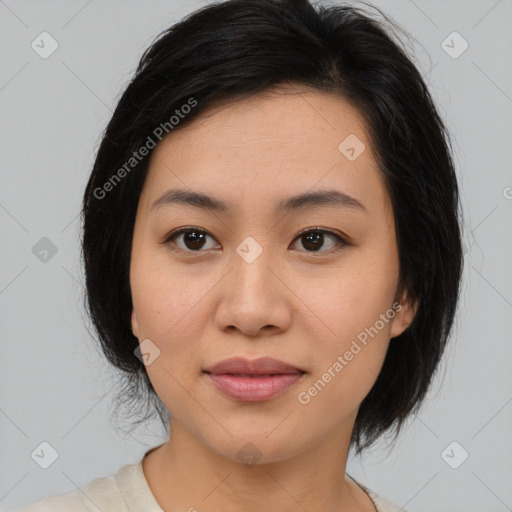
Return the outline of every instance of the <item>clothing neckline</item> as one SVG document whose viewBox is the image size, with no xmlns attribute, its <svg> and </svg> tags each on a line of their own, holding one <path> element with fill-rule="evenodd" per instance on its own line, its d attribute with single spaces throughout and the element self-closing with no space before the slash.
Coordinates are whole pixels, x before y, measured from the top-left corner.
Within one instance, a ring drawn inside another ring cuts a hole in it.
<svg viewBox="0 0 512 512">
<path fill-rule="evenodd" d="M 143 470 L 142 462 L 147 455 L 161 445 L 158 445 L 145 452 L 143 456 L 137 463 L 125 465 L 121 468 L 116 476 L 117 484 L 125 505 L 127 512 L 139 512 L 143 510 L 146 512 L 164 512 L 158 503 L 150 487 Z"/>
<path fill-rule="evenodd" d="M 345 474 L 366 494 L 372 503 L 375 510 L 375 512 L 379 512 L 380 510 L 379 505 L 378 507 L 377 501 L 379 498 L 375 493 L 365 486 L 360 483 L 347 473 Z"/>
</svg>

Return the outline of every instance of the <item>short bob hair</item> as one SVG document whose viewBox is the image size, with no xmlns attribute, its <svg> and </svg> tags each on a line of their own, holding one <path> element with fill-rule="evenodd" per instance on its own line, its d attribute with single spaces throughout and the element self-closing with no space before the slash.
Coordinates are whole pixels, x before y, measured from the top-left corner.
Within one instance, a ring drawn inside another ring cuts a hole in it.
<svg viewBox="0 0 512 512">
<path fill-rule="evenodd" d="M 308 0 L 228 0 L 203 7 L 161 33 L 143 55 L 104 132 L 84 195 L 82 207 L 82 252 L 86 284 L 85 307 L 97 331 L 103 353 L 125 381 L 116 405 L 130 403 L 132 414 L 140 416 L 140 406 L 145 405 L 149 411 L 140 423 L 157 412 L 167 430 L 170 416 L 156 394 L 141 360 L 134 354 L 139 342 L 131 331 L 132 302 L 129 279 L 130 259 L 135 217 L 152 149 L 166 135 L 187 125 L 206 108 L 239 100 L 283 84 L 295 84 L 340 97 L 355 107 L 365 120 L 372 150 L 385 181 L 393 207 L 399 257 L 398 300 L 403 294 L 419 307 L 411 325 L 390 344 L 380 375 L 360 406 L 350 442 L 358 454 L 389 430 L 397 436 L 406 418 L 419 410 L 433 379 L 451 331 L 459 299 L 463 261 L 459 191 L 451 153 L 450 137 L 419 72 L 391 28 L 403 29 L 370 3 L 388 22 L 383 22 L 364 9 L 348 6 L 312 6 Z"/>
</svg>

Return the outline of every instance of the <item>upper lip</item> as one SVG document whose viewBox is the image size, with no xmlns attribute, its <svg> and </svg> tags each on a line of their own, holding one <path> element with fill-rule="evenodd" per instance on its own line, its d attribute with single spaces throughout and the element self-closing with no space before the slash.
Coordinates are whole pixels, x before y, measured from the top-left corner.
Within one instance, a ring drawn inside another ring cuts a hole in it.
<svg viewBox="0 0 512 512">
<path fill-rule="evenodd" d="M 262 357 L 254 360 L 250 360 L 240 357 L 234 357 L 222 361 L 209 367 L 205 368 L 204 372 L 215 374 L 249 374 L 257 375 L 280 374 L 285 374 L 304 373 L 304 371 L 292 365 L 276 359 L 268 357 Z"/>
</svg>

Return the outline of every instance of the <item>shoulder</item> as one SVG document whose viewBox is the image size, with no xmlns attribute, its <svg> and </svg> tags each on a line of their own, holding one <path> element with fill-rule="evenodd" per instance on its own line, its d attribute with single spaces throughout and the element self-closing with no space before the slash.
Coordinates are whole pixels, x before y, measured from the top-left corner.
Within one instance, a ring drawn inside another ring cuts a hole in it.
<svg viewBox="0 0 512 512">
<path fill-rule="evenodd" d="M 364 489 L 370 497 L 374 504 L 378 512 L 407 512 L 406 510 L 392 503 L 383 497 L 375 493 L 371 490 L 367 488 L 363 487 Z"/>
<path fill-rule="evenodd" d="M 101 512 L 107 510 L 110 512 L 127 512 L 114 475 L 105 477 L 97 478 L 84 487 L 73 492 L 65 494 L 56 495 L 42 499 L 14 512 L 69 512 L 70 509 L 74 512 Z"/>
<path fill-rule="evenodd" d="M 116 475 L 97 478 L 84 487 L 70 493 L 52 496 L 31 504 L 24 508 L 11 512 L 70 512 L 126 512 L 130 511 L 163 512 L 152 493 L 143 471 L 142 460 L 137 463 L 125 465 L 121 467 Z"/>
<path fill-rule="evenodd" d="M 353 478 L 352 476 L 348 475 L 350 479 L 364 491 L 368 496 L 372 502 L 377 512 L 407 512 L 405 509 L 393 504 L 385 498 L 377 494 L 373 491 Z"/>
</svg>

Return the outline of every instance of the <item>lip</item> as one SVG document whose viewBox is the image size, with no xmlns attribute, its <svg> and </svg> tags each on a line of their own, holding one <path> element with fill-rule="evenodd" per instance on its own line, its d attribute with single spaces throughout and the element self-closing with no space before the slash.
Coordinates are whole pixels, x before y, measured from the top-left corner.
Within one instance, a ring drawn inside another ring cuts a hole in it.
<svg viewBox="0 0 512 512">
<path fill-rule="evenodd" d="M 204 372 L 220 392 L 230 398 L 238 401 L 251 402 L 258 402 L 268 400 L 283 393 L 302 379 L 305 372 L 297 367 L 276 359 L 265 357 L 253 360 L 236 357 L 222 361 L 204 370 Z"/>
<path fill-rule="evenodd" d="M 303 370 L 292 365 L 276 359 L 268 357 L 262 357 L 254 360 L 250 360 L 240 357 L 234 357 L 222 361 L 212 366 L 205 368 L 205 372 L 212 374 L 234 374 L 257 375 L 271 375 L 290 374 L 303 373 Z"/>
</svg>

